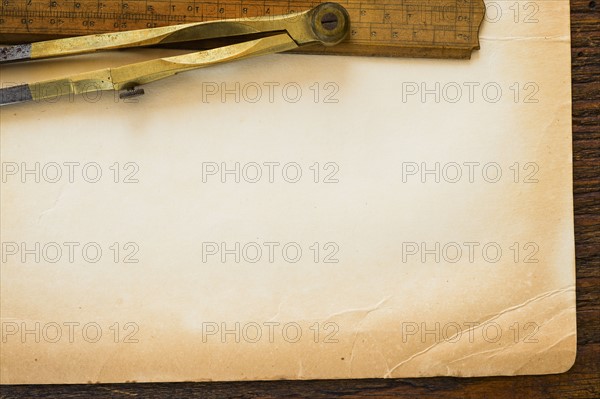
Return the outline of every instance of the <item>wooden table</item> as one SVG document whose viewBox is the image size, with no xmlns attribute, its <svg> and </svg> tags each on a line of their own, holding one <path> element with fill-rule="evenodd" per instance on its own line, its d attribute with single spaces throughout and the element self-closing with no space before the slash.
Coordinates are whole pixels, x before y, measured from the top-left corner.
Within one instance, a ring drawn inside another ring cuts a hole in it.
<svg viewBox="0 0 600 399">
<path fill-rule="evenodd" d="M 40 398 L 98 398 L 102 397 L 121 398 L 141 397 L 150 398 L 292 397 L 384 397 L 391 396 L 432 398 L 600 398 L 600 82 L 600 7 L 595 0 L 571 0 L 572 59 L 575 228 L 577 263 L 577 301 L 578 351 L 576 363 L 569 372 L 557 375 L 510 377 L 468 378 L 435 378 L 413 379 L 298 381 L 215 383 L 128 384 L 110 385 L 2 386 L 0 392 L 1 399 L 29 397 Z"/>
</svg>

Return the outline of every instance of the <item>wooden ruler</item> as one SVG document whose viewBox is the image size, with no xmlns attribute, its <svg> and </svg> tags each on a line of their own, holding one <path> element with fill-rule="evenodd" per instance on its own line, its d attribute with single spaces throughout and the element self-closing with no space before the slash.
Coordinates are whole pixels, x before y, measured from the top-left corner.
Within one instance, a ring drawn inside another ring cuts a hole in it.
<svg viewBox="0 0 600 399">
<path fill-rule="evenodd" d="M 319 1 L 290 0 L 273 0 L 265 1 L 243 0 L 208 1 L 198 0 L 0 0 L 0 43 L 6 44 L 23 43 L 62 37 L 147 28 L 191 22 L 281 14 L 308 9 L 320 3 Z M 478 32 L 483 19 L 485 7 L 482 0 L 339 0 L 338 2 L 347 8 L 351 18 L 351 33 L 349 39 L 338 46 L 327 48 L 320 46 L 304 49 L 303 52 L 342 54 L 449 58 L 470 58 L 472 50 L 479 48 Z"/>
</svg>

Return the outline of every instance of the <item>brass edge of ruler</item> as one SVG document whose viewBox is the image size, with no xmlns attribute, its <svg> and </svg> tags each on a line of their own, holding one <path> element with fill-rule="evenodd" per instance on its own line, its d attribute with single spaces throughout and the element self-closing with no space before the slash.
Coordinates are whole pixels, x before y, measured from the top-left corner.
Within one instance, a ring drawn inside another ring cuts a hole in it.
<svg viewBox="0 0 600 399">
<path fill-rule="evenodd" d="M 338 44 L 333 52 L 331 48 L 318 45 L 306 46 L 292 51 L 292 53 L 307 54 L 334 55 L 361 56 L 378 57 L 376 56 L 391 57 L 422 58 L 445 59 L 470 59 L 473 51 L 479 48 L 478 46 L 461 47 L 407 46 L 402 47 L 395 45 L 368 45 L 345 43 Z"/>
</svg>

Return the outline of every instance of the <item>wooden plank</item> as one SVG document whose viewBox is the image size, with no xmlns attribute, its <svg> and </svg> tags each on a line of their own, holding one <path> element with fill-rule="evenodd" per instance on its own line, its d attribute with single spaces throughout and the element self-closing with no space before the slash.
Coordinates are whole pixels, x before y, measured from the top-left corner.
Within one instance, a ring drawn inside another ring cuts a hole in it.
<svg viewBox="0 0 600 399">
<path fill-rule="evenodd" d="M 381 380 L 290 381 L 268 382 L 145 384 L 30 386 L 0 386 L 1 397 L 62 398 L 128 398 L 134 396 L 148 398 L 242 397 L 249 398 L 269 397 L 320 398 L 342 397 L 469 398 L 600 398 L 600 285 L 600 132 L 598 118 L 600 107 L 600 86 L 597 78 L 600 74 L 600 41 L 599 20 L 596 2 L 587 0 L 573 0 L 571 6 L 573 107 L 573 138 L 575 221 L 575 236 L 577 260 L 577 299 L 578 355 L 574 367 L 566 373 L 556 375 L 478 378 L 436 378 Z"/>
</svg>

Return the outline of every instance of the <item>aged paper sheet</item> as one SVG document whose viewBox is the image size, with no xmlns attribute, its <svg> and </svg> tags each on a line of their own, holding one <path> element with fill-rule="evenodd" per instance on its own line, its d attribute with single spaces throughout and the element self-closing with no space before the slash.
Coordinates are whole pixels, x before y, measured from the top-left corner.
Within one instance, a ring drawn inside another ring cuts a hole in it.
<svg viewBox="0 0 600 399">
<path fill-rule="evenodd" d="M 183 74 L 146 86 L 145 96 L 125 101 L 106 93 L 1 108 L 1 313 L 0 380 L 2 384 L 341 378 L 540 374 L 564 372 L 573 364 L 576 352 L 575 289 L 572 199 L 569 4 L 562 1 L 488 1 L 480 49 L 469 61 L 456 61 L 292 55 L 274 55 Z M 175 53 L 170 50 L 135 50 L 2 67 L 2 85 L 18 84 Z"/>
</svg>

